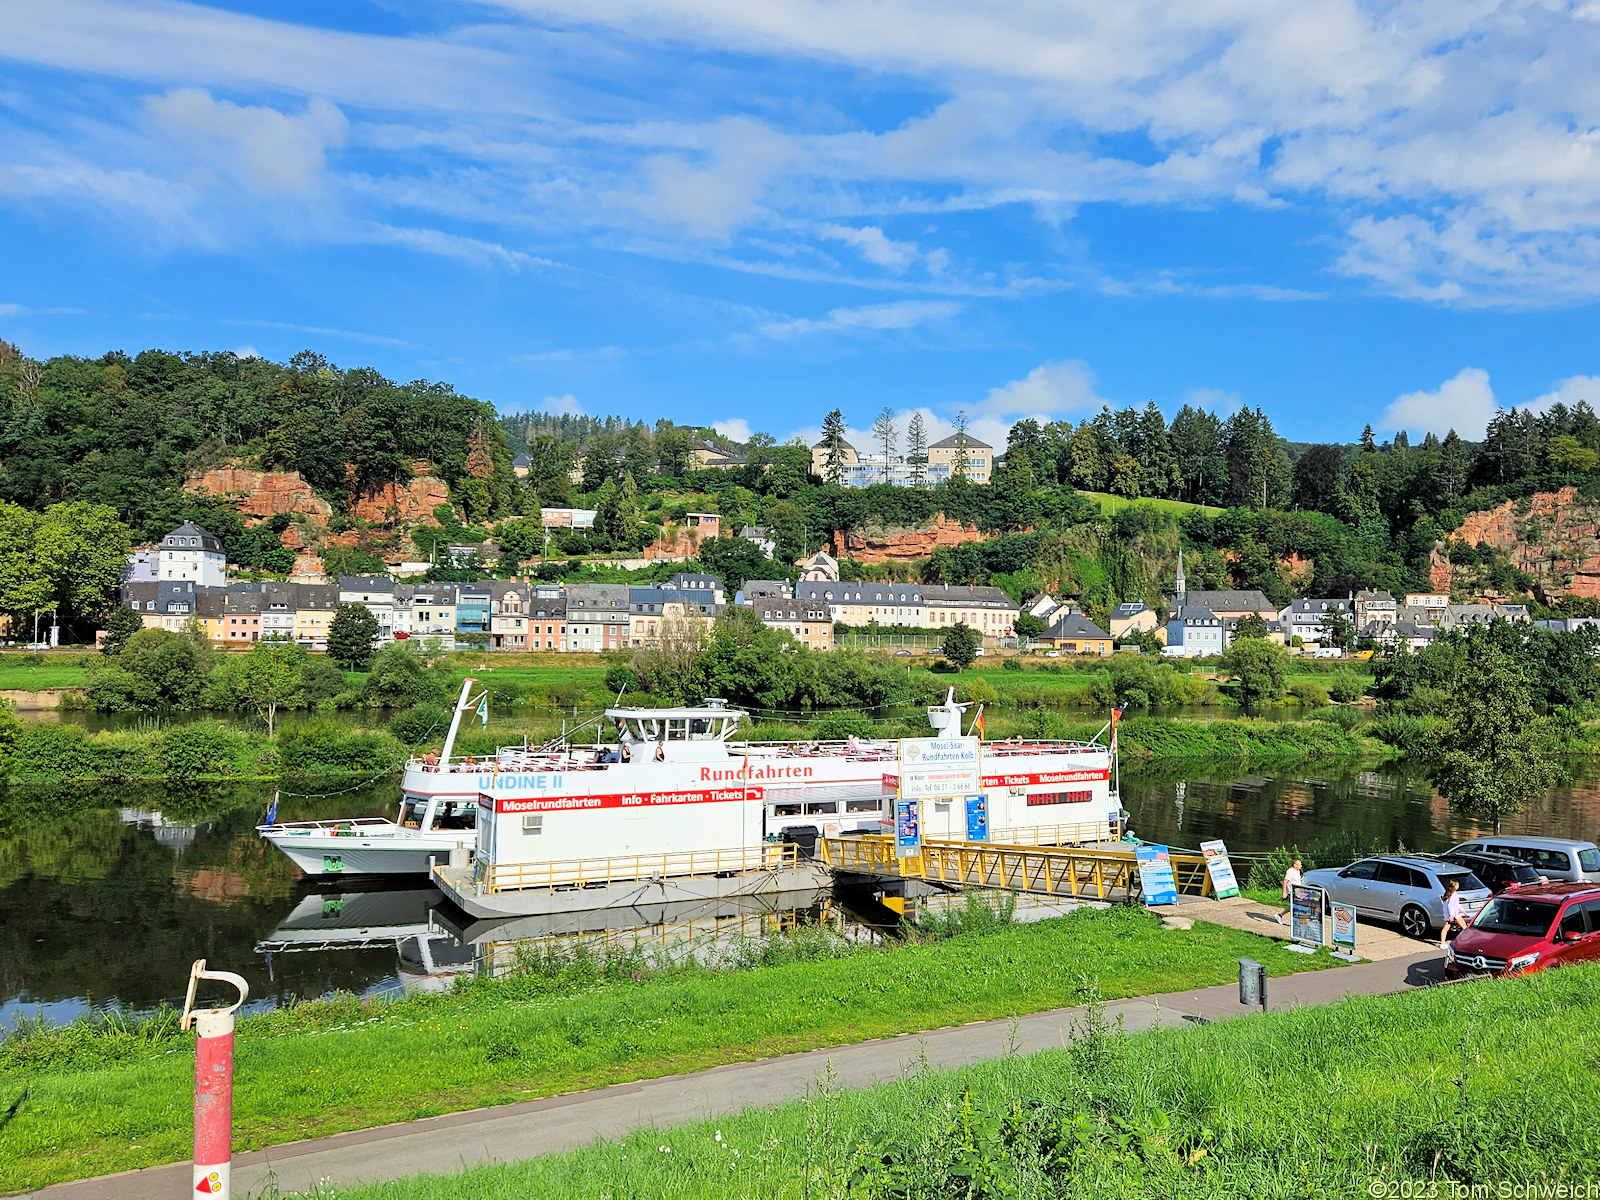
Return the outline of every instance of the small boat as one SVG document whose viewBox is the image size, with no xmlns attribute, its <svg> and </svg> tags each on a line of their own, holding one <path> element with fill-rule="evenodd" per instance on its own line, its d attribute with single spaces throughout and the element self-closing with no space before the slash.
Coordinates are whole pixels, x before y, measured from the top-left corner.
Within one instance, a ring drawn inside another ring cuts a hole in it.
<svg viewBox="0 0 1600 1200">
<path fill-rule="evenodd" d="M 370 875 L 427 875 L 434 861 L 469 860 L 476 845 L 477 792 L 455 792 L 447 787 L 411 788 L 403 784 L 397 817 L 363 817 L 313 821 L 269 822 L 257 827 L 258 833 L 280 850 L 307 875 L 331 877 Z M 407 766 L 406 778 L 414 773 L 423 779 L 450 779 L 451 753 L 463 715 L 483 699 L 470 697 L 475 679 L 465 679 L 443 748 L 436 761 L 414 759 Z M 469 758 L 458 761 L 459 767 L 475 761 Z"/>
</svg>

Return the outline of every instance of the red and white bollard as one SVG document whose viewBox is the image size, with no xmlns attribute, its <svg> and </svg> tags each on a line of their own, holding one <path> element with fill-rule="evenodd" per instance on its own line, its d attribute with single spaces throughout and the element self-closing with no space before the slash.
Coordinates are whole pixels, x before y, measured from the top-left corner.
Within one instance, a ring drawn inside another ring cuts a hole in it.
<svg viewBox="0 0 1600 1200">
<path fill-rule="evenodd" d="M 206 971 L 205 959 L 193 963 L 181 1024 L 184 1031 L 193 1026 L 197 1034 L 194 1106 L 193 1195 L 228 1199 L 231 1194 L 231 1127 L 235 1013 L 248 997 L 248 985 L 244 979 L 234 973 Z M 227 982 L 238 988 L 238 1001 L 225 1008 L 196 1011 L 194 1005 L 197 984 L 203 979 Z"/>
</svg>

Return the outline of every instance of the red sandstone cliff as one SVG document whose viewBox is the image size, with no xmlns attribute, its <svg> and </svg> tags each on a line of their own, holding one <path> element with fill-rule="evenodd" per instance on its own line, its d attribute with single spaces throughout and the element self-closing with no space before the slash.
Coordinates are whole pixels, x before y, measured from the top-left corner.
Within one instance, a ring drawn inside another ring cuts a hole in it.
<svg viewBox="0 0 1600 1200">
<path fill-rule="evenodd" d="M 1553 493 L 1537 493 L 1527 498 L 1507 502 L 1493 509 L 1470 513 L 1449 539 L 1474 546 L 1484 544 L 1504 552 L 1511 564 L 1534 578 L 1551 600 L 1566 593 L 1600 599 L 1600 502 L 1579 499 L 1576 488 L 1567 487 Z M 1433 552 L 1430 573 L 1433 587 L 1448 592 L 1454 582 L 1460 590 L 1472 591 L 1472 567 L 1450 564 L 1441 548 Z"/>
<path fill-rule="evenodd" d="M 875 529 L 870 527 L 834 535 L 831 551 L 837 558 L 850 558 L 865 564 L 892 562 L 907 562 L 929 557 L 937 548 L 984 540 L 984 535 L 974 526 L 967 526 L 946 518 L 941 512 L 927 529 Z"/>
</svg>

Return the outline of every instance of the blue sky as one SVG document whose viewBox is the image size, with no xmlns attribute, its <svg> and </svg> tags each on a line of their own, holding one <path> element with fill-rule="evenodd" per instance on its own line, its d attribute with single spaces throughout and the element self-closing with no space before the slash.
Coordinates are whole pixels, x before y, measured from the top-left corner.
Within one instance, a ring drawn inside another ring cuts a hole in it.
<svg viewBox="0 0 1600 1200">
<path fill-rule="evenodd" d="M 398 377 L 443 379 L 508 411 L 542 407 L 808 436 L 835 405 L 858 431 L 884 406 L 928 413 L 937 433 L 963 408 L 990 441 L 1021 416 L 1078 419 L 1105 404 L 1263 406 L 1286 437 L 1350 440 L 1363 425 L 1479 435 L 1493 408 L 1600 397 L 1600 72 L 1600 2 L 1493 4 L 1478 0 L 1210 0 L 1073 4 L 1027 0 L 509 0 L 505 3 L 184 3 L 0 0 L 0 334 L 36 356 L 148 348 L 248 350 L 281 360 L 303 348 Z"/>
</svg>

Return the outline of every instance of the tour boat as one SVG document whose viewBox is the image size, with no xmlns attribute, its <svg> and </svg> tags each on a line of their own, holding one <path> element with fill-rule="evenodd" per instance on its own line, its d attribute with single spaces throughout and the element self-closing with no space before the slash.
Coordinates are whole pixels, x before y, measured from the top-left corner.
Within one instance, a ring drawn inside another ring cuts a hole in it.
<svg viewBox="0 0 1600 1200">
<path fill-rule="evenodd" d="M 467 791 L 466 781 L 476 780 L 477 759 L 451 757 L 462 717 L 477 699 L 481 712 L 483 699 L 470 694 L 475 680 L 468 678 L 463 683 L 441 755 L 410 760 L 402 780 L 402 794 L 396 818 L 368 817 L 275 823 L 276 800 L 266 822 L 257 831 L 308 875 L 331 877 L 366 875 L 427 875 L 433 861 L 449 861 L 452 855 L 470 857 L 476 838 L 474 827 L 478 810 L 476 786 Z"/>
<path fill-rule="evenodd" d="M 445 758 L 436 773 L 473 777 L 437 787 L 455 797 L 472 787 L 478 808 L 472 862 L 435 862 L 432 877 L 450 899 L 470 916 L 488 918 L 803 890 L 827 882 L 809 852 L 817 838 L 884 833 L 895 827 L 896 799 L 913 798 L 919 837 L 1048 844 L 1101 842 L 1113 836 L 1122 814 L 1113 786 L 1113 749 L 1096 741 L 982 741 L 961 735 L 962 709 L 952 696 L 927 712 L 936 738 L 775 743 L 738 742 L 733 735 L 747 714 L 716 699 L 686 708 L 611 708 L 604 713 L 619 741 L 582 747 L 566 739 L 547 747 L 503 747 L 491 761 L 467 767 Z"/>
</svg>

